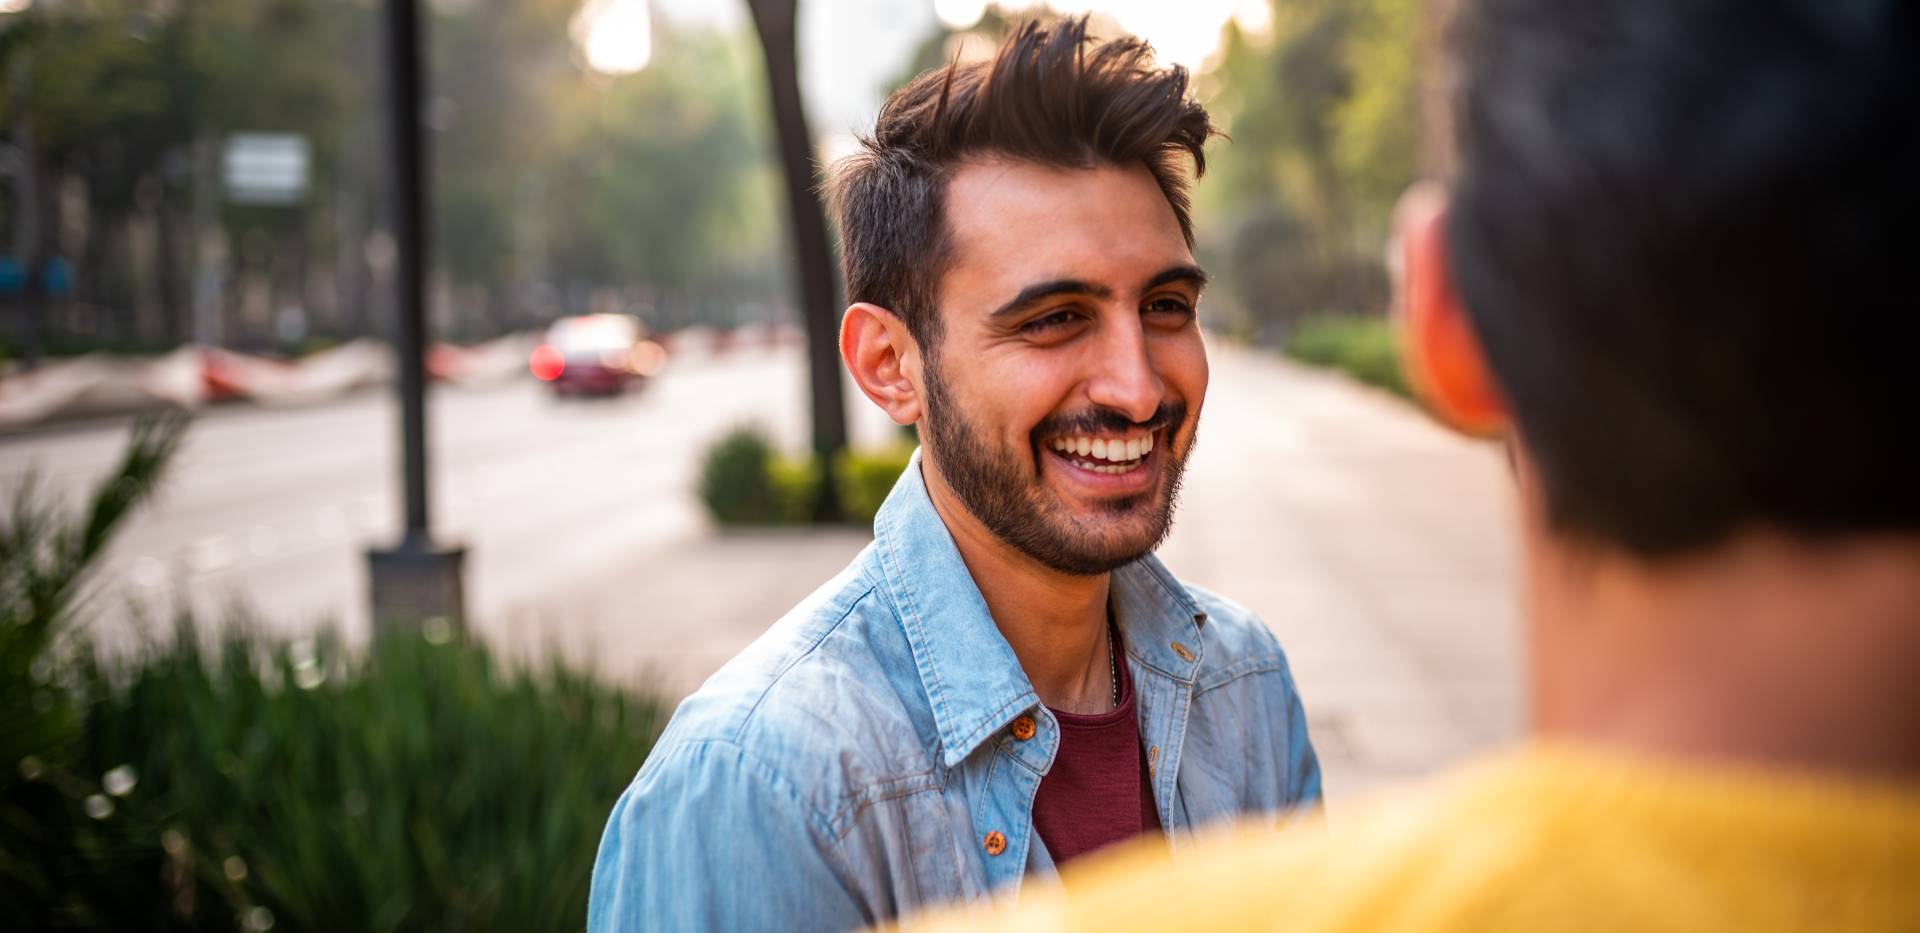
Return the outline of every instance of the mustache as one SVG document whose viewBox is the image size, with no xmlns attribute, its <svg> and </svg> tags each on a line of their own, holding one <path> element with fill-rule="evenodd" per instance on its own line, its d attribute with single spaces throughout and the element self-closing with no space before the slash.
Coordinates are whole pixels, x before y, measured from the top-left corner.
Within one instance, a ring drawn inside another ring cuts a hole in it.
<svg viewBox="0 0 1920 933">
<path fill-rule="evenodd" d="M 1033 439 L 1072 435 L 1115 434 L 1137 429 L 1151 431 L 1167 428 L 1171 435 L 1185 420 L 1189 411 L 1186 402 L 1179 400 L 1168 400 L 1161 403 L 1149 419 L 1137 422 L 1118 411 L 1107 408 L 1095 408 L 1084 411 L 1048 417 L 1032 430 Z"/>
</svg>

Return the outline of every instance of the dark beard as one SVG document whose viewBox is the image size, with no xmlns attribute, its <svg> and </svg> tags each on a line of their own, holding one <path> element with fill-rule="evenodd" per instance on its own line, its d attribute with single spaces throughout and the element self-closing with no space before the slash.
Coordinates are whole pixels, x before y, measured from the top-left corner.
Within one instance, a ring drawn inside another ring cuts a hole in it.
<svg viewBox="0 0 1920 933">
<path fill-rule="evenodd" d="M 1037 562 L 1066 575 L 1089 576 L 1107 573 L 1152 552 L 1169 534 L 1185 464 L 1185 454 L 1175 451 L 1175 439 L 1188 414 L 1185 402 L 1164 402 L 1149 421 L 1140 425 L 1107 408 L 1046 420 L 1029 435 L 1029 451 L 1003 449 L 966 419 L 930 360 L 926 373 L 927 452 L 965 507 L 996 537 Z M 1075 434 L 1115 433 L 1136 427 L 1163 428 L 1163 481 L 1157 503 L 1152 492 L 1104 501 L 1105 509 L 1117 518 L 1148 509 L 1145 540 L 1109 541 L 1103 533 L 1112 529 L 1083 527 L 1075 517 L 1066 515 L 1042 484 L 1038 466 L 1038 438 Z"/>
</svg>

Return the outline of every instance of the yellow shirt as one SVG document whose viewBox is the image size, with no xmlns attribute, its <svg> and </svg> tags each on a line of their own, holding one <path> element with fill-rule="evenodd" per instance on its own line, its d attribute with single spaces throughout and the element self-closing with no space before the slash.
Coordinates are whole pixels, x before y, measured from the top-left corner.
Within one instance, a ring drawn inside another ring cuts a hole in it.
<svg viewBox="0 0 1920 933">
<path fill-rule="evenodd" d="M 1920 786 L 1858 784 L 1717 766 L 1669 764 L 1562 746 L 1532 746 L 1450 773 L 1429 787 L 1324 819 L 1303 817 L 1279 833 L 1232 829 L 1167 858 L 1164 843 L 1088 858 L 1057 886 L 1031 888 L 1015 906 L 937 917 L 925 929 L 1165 930 L 1388 931 L 1920 931 Z"/>
</svg>

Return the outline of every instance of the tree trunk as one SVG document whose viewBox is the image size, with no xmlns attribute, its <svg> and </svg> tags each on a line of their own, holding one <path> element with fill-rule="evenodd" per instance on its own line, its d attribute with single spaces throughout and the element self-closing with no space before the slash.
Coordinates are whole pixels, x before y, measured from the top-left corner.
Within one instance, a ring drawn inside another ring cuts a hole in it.
<svg viewBox="0 0 1920 933">
<path fill-rule="evenodd" d="M 189 339 L 182 310 L 183 288 L 179 273 L 182 256 L 177 227 L 176 207 L 166 176 L 158 177 L 159 196 L 153 209 L 155 218 L 157 295 L 160 314 L 160 344 L 170 347 Z"/>
<path fill-rule="evenodd" d="M 824 209 L 818 191 L 812 141 L 806 123 L 797 72 L 797 0 L 748 0 L 765 56 L 771 103 L 789 207 L 809 361 L 813 450 L 822 469 L 823 480 L 814 519 L 822 522 L 838 520 L 841 515 L 831 469 L 835 457 L 848 443 L 837 343 L 840 312 L 836 274 Z"/>
</svg>

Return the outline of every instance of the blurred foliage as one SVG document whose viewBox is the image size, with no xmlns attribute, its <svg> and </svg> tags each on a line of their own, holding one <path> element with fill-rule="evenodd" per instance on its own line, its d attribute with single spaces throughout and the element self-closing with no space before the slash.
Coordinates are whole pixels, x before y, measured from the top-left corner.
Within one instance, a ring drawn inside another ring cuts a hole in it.
<svg viewBox="0 0 1920 933">
<path fill-rule="evenodd" d="M 702 465 L 699 494 L 714 519 L 724 525 L 782 524 L 791 521 L 783 513 L 780 495 L 776 493 L 772 473 L 776 455 L 764 433 L 756 428 L 744 426 L 732 431 L 707 452 Z"/>
<path fill-rule="evenodd" d="M 755 426 L 744 426 L 735 429 L 708 450 L 701 471 L 700 496 L 714 519 L 722 525 L 759 526 L 803 524 L 810 521 L 823 473 L 812 458 L 795 459 L 778 455 L 764 432 Z M 843 451 L 834 460 L 833 479 L 847 522 L 870 525 L 879 507 L 909 462 L 914 447 L 901 444 L 874 451 Z"/>
<path fill-rule="evenodd" d="M 75 297 L 48 306 L 44 338 L 137 339 L 165 346 L 188 336 L 200 252 L 228 343 L 259 346 L 290 339 L 274 325 L 281 308 L 304 308 L 308 333 L 347 338 L 376 330 L 390 245 L 375 234 L 389 227 L 384 144 L 384 64 L 378 0 L 91 0 L 36 4 L 0 23 L 0 126 L 30 128 L 40 236 L 26 251 L 67 255 L 77 272 Z M 427 23 L 436 295 L 448 337 L 483 337 L 584 310 L 640 310 L 660 325 L 766 319 L 781 302 L 785 263 L 768 144 L 760 59 L 748 32 L 723 35 L 656 22 L 652 64 L 634 75 L 608 76 L 587 70 L 569 32 L 580 0 L 462 0 L 422 4 Z M 313 149 L 309 195 L 294 207 L 222 204 L 218 164 L 224 139 L 238 131 L 303 134 Z M 9 184 L 0 193 L 8 213 L 21 209 Z"/>
<path fill-rule="evenodd" d="M 188 894 L 196 910 L 180 924 L 195 929 L 231 929 L 264 907 L 280 930 L 576 930 L 583 927 L 591 869 L 608 808 L 640 766 L 666 718 L 663 705 L 610 688 L 555 663 L 543 669 L 505 672 L 482 644 L 454 640 L 445 628 L 392 633 L 356 657 L 331 638 L 286 642 L 237 632 L 206 650 L 190 625 L 180 625 L 175 642 L 142 658 L 126 682 L 93 706 L 87 728 L 88 759 L 103 772 L 124 765 L 141 777 L 128 805 L 152 808 L 160 850 L 196 888 L 173 891 L 176 905 Z"/>
<path fill-rule="evenodd" d="M 31 475 L 24 480 L 0 521 L 0 762 L 16 763 L 41 750 L 63 748 L 78 727 L 64 693 L 52 685 L 46 660 L 65 633 L 83 582 L 127 515 L 156 489 L 185 431 L 183 416 L 168 415 L 139 422 L 117 469 L 94 493 L 79 519 L 66 515 Z M 0 819 L 0 833 L 16 823 Z M 11 781 L 16 775 L 0 772 L 0 781 Z"/>
<path fill-rule="evenodd" d="M 1210 108 L 1232 139 L 1211 152 L 1209 177 L 1197 190 L 1201 259 L 1218 273 L 1208 303 L 1225 311 L 1222 328 L 1269 339 L 1288 333 L 1289 323 L 1328 308 L 1356 311 L 1383 311 L 1388 297 L 1383 259 L 1392 204 L 1418 173 L 1422 136 L 1420 97 L 1424 5 L 1417 0 L 1272 0 L 1272 24 L 1264 35 L 1252 35 L 1229 23 L 1219 57 L 1200 83 Z"/>
<path fill-rule="evenodd" d="M 101 678 L 70 635 L 74 613 L 88 575 L 128 514 L 156 490 L 183 435 L 186 423 L 177 415 L 141 421 L 116 469 L 94 492 L 79 515 L 68 515 L 30 475 L 20 486 L 0 521 L 0 915 L 26 929 L 137 929 L 146 927 L 137 914 L 108 923 L 108 914 L 126 908 L 121 899 L 138 899 L 150 914 L 161 901 L 159 863 L 151 833 L 142 845 L 135 821 L 101 822 L 90 814 L 113 803 L 101 790 L 85 749 L 88 702 Z"/>
<path fill-rule="evenodd" d="M 0 530 L 0 787 L 0 906 L 10 928 L 37 930 L 577 930 L 583 926 L 591 867 L 609 805 L 638 769 L 665 720 L 666 707 L 554 664 L 506 671 L 481 644 L 461 641 L 446 624 L 390 634 L 363 652 L 350 652 L 333 636 L 288 641 L 230 625 L 218 640 L 205 639 L 189 618 L 174 620 L 173 635 L 109 661 L 72 633 L 79 585 L 118 525 L 155 487 L 179 441 L 182 422 L 165 418 L 142 425 L 121 464 L 78 517 L 66 516 L 30 486 L 21 489 Z"/>
<path fill-rule="evenodd" d="M 548 193 L 557 218 L 566 218 L 552 233 L 554 272 L 561 281 L 642 282 L 666 301 L 764 300 L 776 293 L 763 269 L 779 245 L 776 178 L 770 169 L 755 73 L 742 67 L 752 51 L 731 38 L 695 33 L 666 37 L 671 46 L 643 80 L 623 79 L 610 84 L 579 106 L 555 146 L 557 171 Z"/>
<path fill-rule="evenodd" d="M 803 524 L 812 521 L 820 490 L 821 474 L 814 458 L 776 457 L 767 464 L 767 481 L 772 493 L 775 506 L 771 520 L 766 524 Z"/>
<path fill-rule="evenodd" d="M 901 444 L 879 450 L 843 452 L 835 462 L 835 477 L 840 494 L 840 501 L 850 521 L 862 524 L 871 524 L 879 508 L 909 464 L 914 448 L 911 444 Z"/>
<path fill-rule="evenodd" d="M 1384 317 L 1328 314 L 1304 318 L 1291 329 L 1283 351 L 1289 356 L 1314 365 L 1338 368 L 1359 380 L 1409 398 L 1413 397 L 1402 366 L 1392 323 Z"/>
</svg>

